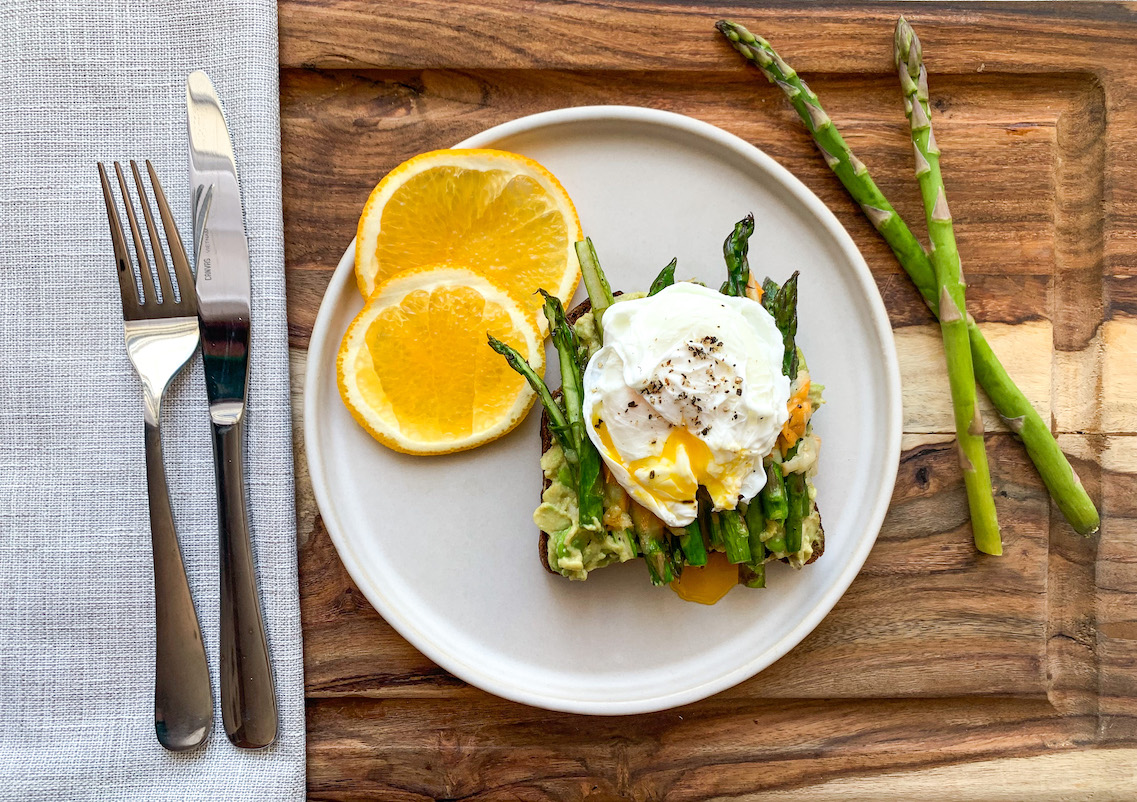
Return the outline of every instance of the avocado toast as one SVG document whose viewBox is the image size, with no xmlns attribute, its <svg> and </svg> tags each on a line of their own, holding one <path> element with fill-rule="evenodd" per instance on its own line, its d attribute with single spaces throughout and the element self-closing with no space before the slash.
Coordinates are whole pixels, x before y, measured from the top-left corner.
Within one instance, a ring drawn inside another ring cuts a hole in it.
<svg viewBox="0 0 1137 802">
<path fill-rule="evenodd" d="M 735 226 L 724 247 L 729 276 L 718 294 L 694 283 L 674 282 L 675 261 L 662 270 L 648 293 L 612 293 L 588 239 L 576 246 L 590 298 L 566 314 L 557 299 L 545 295 L 545 309 L 562 368 L 563 390 L 554 394 L 508 347 L 491 339 L 491 345 L 537 389 L 544 407 L 541 426 L 543 491 L 534 519 L 540 530 L 540 557 L 547 570 L 576 580 L 603 566 L 643 557 L 653 585 L 672 584 L 686 598 L 682 586 L 715 573 L 719 582 L 765 587 L 765 563 L 778 559 L 798 568 L 819 558 L 825 543 L 813 483 L 819 444 L 811 423 L 812 412 L 822 401 L 796 342 L 797 273 L 780 286 L 768 279 L 760 285 L 750 277 L 746 246 L 754 224 L 749 216 Z M 646 358 L 635 349 L 645 341 L 652 348 L 685 348 Z M 650 365 L 656 372 L 628 382 L 626 376 Z M 749 350 L 743 347 L 754 333 L 761 336 Z M 619 362 L 621 337 L 628 353 Z M 743 322 L 730 329 L 731 315 Z"/>
</svg>

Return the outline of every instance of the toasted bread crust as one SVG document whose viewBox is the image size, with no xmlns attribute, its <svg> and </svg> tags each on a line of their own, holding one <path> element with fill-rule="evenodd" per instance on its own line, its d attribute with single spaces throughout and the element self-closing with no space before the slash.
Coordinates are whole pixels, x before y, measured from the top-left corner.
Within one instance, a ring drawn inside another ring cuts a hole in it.
<svg viewBox="0 0 1137 802">
<path fill-rule="evenodd" d="M 811 557 L 806 563 L 807 565 L 813 563 L 823 555 L 825 546 L 825 538 L 823 526 L 820 520 L 821 516 L 819 507 L 817 508 L 819 524 L 820 539 L 815 547 Z"/>
<path fill-rule="evenodd" d="M 553 437 L 549 427 L 547 413 L 542 409 L 540 428 L 541 448 L 542 456 L 553 444 Z M 539 557 L 542 565 L 546 571 L 555 574 L 559 573 L 550 567 L 548 560 L 548 545 L 549 535 L 539 529 Z M 566 317 L 570 324 L 574 324 L 585 314 L 591 311 L 591 302 L 587 298 L 566 313 Z M 825 542 L 823 526 L 821 528 L 821 538 L 813 552 L 811 557 L 805 564 L 810 564 L 814 562 L 823 554 Z M 544 478 L 542 489 L 542 500 L 544 491 L 550 487 L 551 483 L 550 479 Z M 555 398 L 559 398 L 562 392 L 558 389 L 552 393 Z M 623 292 L 615 292 L 613 296 L 619 296 Z M 788 558 L 783 558 L 782 562 L 788 562 Z M 820 519 L 820 510 L 817 511 Z"/>
<path fill-rule="evenodd" d="M 553 439 L 548 424 L 547 413 L 542 409 L 540 429 L 541 445 L 541 454 L 543 455 L 552 447 Z M 548 559 L 548 546 L 549 534 L 539 529 L 539 554 L 540 560 L 545 570 L 551 573 L 558 573 L 551 568 Z M 543 493 L 551 486 L 551 482 L 547 477 L 543 477 L 543 485 L 540 500 L 543 501 Z M 557 390 L 553 396 L 558 397 L 561 391 Z"/>
<path fill-rule="evenodd" d="M 811 564 L 821 557 L 824 551 L 825 541 L 823 525 L 821 525 L 820 520 L 821 516 L 819 507 L 817 508 L 819 523 L 820 539 L 815 547 L 809 560 L 806 561 L 805 565 Z M 788 558 L 784 558 L 782 561 L 788 563 Z"/>
</svg>

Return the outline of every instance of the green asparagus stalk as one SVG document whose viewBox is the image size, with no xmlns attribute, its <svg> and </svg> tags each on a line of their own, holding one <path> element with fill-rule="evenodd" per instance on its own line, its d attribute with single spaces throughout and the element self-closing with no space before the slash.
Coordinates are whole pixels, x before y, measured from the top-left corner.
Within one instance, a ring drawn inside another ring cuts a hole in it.
<svg viewBox="0 0 1137 802">
<path fill-rule="evenodd" d="M 658 586 L 669 584 L 676 576 L 674 563 L 662 521 L 645 508 L 632 500 L 630 511 L 634 529 L 639 543 L 640 551 L 647 565 L 652 584 Z"/>
<path fill-rule="evenodd" d="M 760 537 L 765 528 L 765 523 L 760 513 L 760 504 L 755 500 L 747 510 L 747 522 L 749 529 L 749 543 L 751 558 L 745 565 L 740 566 L 739 571 L 740 582 L 748 587 L 755 588 L 765 587 L 765 562 L 768 556 L 767 547 Z M 751 509 L 758 509 L 758 514 L 751 516 Z"/>
<path fill-rule="evenodd" d="M 786 479 L 786 487 L 788 502 L 788 515 L 785 522 L 785 552 L 792 554 L 799 552 L 802 547 L 803 520 L 808 514 L 808 497 L 804 474 L 800 473 L 791 473 Z"/>
<path fill-rule="evenodd" d="M 648 294 L 649 297 L 655 295 L 663 289 L 675 283 L 675 272 L 677 265 L 677 259 L 673 258 L 663 269 L 658 275 L 651 285 Z"/>
<path fill-rule="evenodd" d="M 852 153 L 815 94 L 798 75 L 776 52 L 767 40 L 753 34 L 741 25 L 721 19 L 715 26 L 730 42 L 738 52 L 760 69 L 770 82 L 782 89 L 812 136 L 830 168 L 834 172 L 874 226 L 886 240 L 930 306 L 938 308 L 934 272 L 922 246 L 877 187 L 864 164 Z"/>
<path fill-rule="evenodd" d="M 796 334 L 798 321 L 797 310 L 798 271 L 795 271 L 780 289 L 777 296 L 777 307 L 774 314 L 775 322 L 783 336 L 784 349 L 783 366 L 783 373 L 793 381 L 796 377 L 798 370 L 798 355 L 796 343 Z"/>
<path fill-rule="evenodd" d="M 697 503 L 697 516 L 695 522 L 699 525 L 706 551 L 712 551 L 714 544 L 712 539 L 711 522 L 711 512 L 713 505 L 709 497 L 704 488 L 700 487 L 697 491 L 696 497 Z"/>
<path fill-rule="evenodd" d="M 746 523 L 741 512 L 736 510 L 724 510 L 719 513 L 719 519 L 722 527 L 724 547 L 729 561 L 735 564 L 746 563 L 751 560 L 751 551 Z"/>
<path fill-rule="evenodd" d="M 894 59 L 899 75 L 916 156 L 916 174 L 924 203 L 931 250 L 930 256 L 937 280 L 940 320 L 949 378 L 961 465 L 968 498 L 975 544 L 981 552 L 994 555 L 1003 553 L 990 480 L 982 419 L 976 397 L 975 380 L 966 318 L 965 289 L 952 221 L 940 168 L 940 152 L 931 127 L 926 68 L 923 63 L 920 41 L 902 16 L 897 23 L 894 41 Z"/>
<path fill-rule="evenodd" d="M 724 257 L 727 266 L 728 278 L 720 290 L 722 294 L 738 297 L 744 297 L 750 276 L 750 270 L 748 262 L 748 241 L 754 230 L 754 214 L 748 214 L 745 218 L 738 222 L 724 243 Z"/>
<path fill-rule="evenodd" d="M 788 548 L 785 533 L 784 524 L 782 530 L 773 537 L 765 541 L 765 545 L 768 551 L 772 553 L 788 553 Z"/>
<path fill-rule="evenodd" d="M 748 262 L 748 242 L 754 231 L 754 216 L 750 214 L 739 221 L 724 242 L 723 251 L 728 273 L 727 279 L 720 289 L 721 294 L 737 297 L 745 297 L 746 287 L 750 277 L 750 270 Z M 731 563 L 744 563 L 750 561 L 750 550 L 747 524 L 741 512 L 737 510 L 721 510 L 719 517 L 726 552 Z"/>
<path fill-rule="evenodd" d="M 542 380 L 517 351 L 491 335 L 487 335 L 491 347 L 504 356 L 511 367 L 525 378 L 538 394 L 547 413 L 551 432 L 561 446 L 570 467 L 571 477 L 578 494 L 578 521 L 583 528 L 599 531 L 603 528 L 604 496 L 605 489 L 599 454 L 587 436 L 582 415 L 583 383 L 579 359 L 581 351 L 573 329 L 567 322 L 562 304 L 556 297 L 543 293 L 545 300 L 544 310 L 561 364 L 563 409 Z M 566 556 L 570 543 L 564 539 L 565 532 L 556 537 L 554 548 L 560 557 Z"/>
<path fill-rule="evenodd" d="M 780 286 L 768 277 L 763 281 L 762 305 L 773 318 L 783 337 L 784 350 L 783 365 L 783 373 L 792 380 L 796 378 L 799 360 L 796 342 L 797 320 L 797 297 L 799 272 L 795 271 L 785 283 Z"/>
<path fill-rule="evenodd" d="M 668 544 L 671 563 L 672 578 L 676 580 L 680 578 L 685 565 L 685 556 L 681 546 L 679 537 L 674 536 L 668 531 L 665 536 L 665 542 Z"/>
<path fill-rule="evenodd" d="M 766 517 L 759 497 L 756 497 L 748 503 L 744 516 L 746 521 L 748 531 L 751 535 L 751 543 L 753 547 L 753 538 L 764 530 L 766 526 Z"/>
<path fill-rule="evenodd" d="M 712 510 L 709 515 L 710 532 L 708 540 L 712 549 L 717 550 L 725 550 L 724 532 L 720 512 Z"/>
<path fill-rule="evenodd" d="M 766 545 L 760 537 L 765 527 L 761 527 L 749 530 L 749 543 L 751 554 L 751 565 L 762 564 L 765 560 L 768 554 Z"/>
<path fill-rule="evenodd" d="M 562 303 L 558 298 L 540 290 L 544 300 L 544 312 L 549 324 L 551 335 L 559 357 L 565 414 L 577 457 L 579 522 L 582 527 L 598 531 L 602 526 L 604 506 L 604 484 L 599 453 L 588 437 L 583 414 L 583 380 L 580 345 L 574 329 L 568 322 Z"/>
<path fill-rule="evenodd" d="M 715 26 L 742 55 L 760 69 L 770 82 L 782 89 L 812 136 L 828 165 L 888 245 L 934 314 L 940 315 L 935 273 L 928 255 L 913 233 L 876 185 L 863 162 L 852 153 L 815 94 L 797 74 L 774 50 L 766 40 L 751 33 L 741 25 L 723 20 Z M 1077 532 L 1086 536 L 1099 530 L 1100 519 L 1096 508 L 1046 424 L 1008 375 L 972 318 L 967 316 L 967 325 L 975 375 L 1003 419 L 1022 440 L 1030 457 L 1063 515 Z"/>
<path fill-rule="evenodd" d="M 580 345 L 574 329 L 569 323 L 561 301 L 542 289 L 539 291 L 544 299 L 543 311 L 549 323 L 550 333 L 557 351 L 562 378 L 562 391 L 567 419 L 574 443 L 577 444 L 588 437 L 582 413 L 583 395 L 582 380 L 578 380 L 581 370 L 579 359 Z"/>
<path fill-rule="evenodd" d="M 561 447 L 568 462 L 575 466 L 578 461 L 575 442 L 564 411 L 549 390 L 543 379 L 532 368 L 521 354 L 507 344 L 499 340 L 492 335 L 487 335 L 489 344 L 492 349 L 505 357 L 510 367 L 523 376 L 538 395 L 547 414 L 550 431 Z"/>
<path fill-rule="evenodd" d="M 766 587 L 766 572 L 764 563 L 755 563 L 747 565 L 740 566 L 739 575 L 739 580 L 745 587 L 757 589 Z"/>
<path fill-rule="evenodd" d="M 679 536 L 679 543 L 687 563 L 692 566 L 705 566 L 708 558 L 701 528 L 699 521 L 695 520 L 685 528 Z"/>
<path fill-rule="evenodd" d="M 591 302 L 592 310 L 598 331 L 603 339 L 602 317 L 607 308 L 612 305 L 614 298 L 608 281 L 601 267 L 594 247 L 590 238 L 575 243 L 575 248 L 582 272 L 582 277 Z"/>
<path fill-rule="evenodd" d="M 760 492 L 759 497 L 753 505 L 759 508 L 764 518 L 768 520 L 784 521 L 788 514 L 788 505 L 783 474 L 780 463 L 772 462 L 767 469 L 767 482 Z"/>
<path fill-rule="evenodd" d="M 763 280 L 762 286 L 763 292 L 761 300 L 762 305 L 771 316 L 775 316 L 778 306 L 778 296 L 781 288 L 777 283 L 768 277 Z"/>
</svg>

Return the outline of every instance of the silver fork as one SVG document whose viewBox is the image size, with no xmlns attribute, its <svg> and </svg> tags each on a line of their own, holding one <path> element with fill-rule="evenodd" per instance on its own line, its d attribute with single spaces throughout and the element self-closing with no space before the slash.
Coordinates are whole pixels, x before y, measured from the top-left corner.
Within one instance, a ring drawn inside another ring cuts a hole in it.
<svg viewBox="0 0 1137 802">
<path fill-rule="evenodd" d="M 159 300 L 128 187 L 118 161 L 114 165 L 136 253 L 143 292 L 140 300 L 133 266 L 104 164 L 97 164 L 108 215 L 122 301 L 127 353 L 142 383 L 144 403 L 145 447 L 154 570 L 156 627 L 155 726 L 158 742 L 171 751 L 183 751 L 201 744 L 209 733 L 213 710 L 209 673 L 201 634 L 175 530 L 161 449 L 160 410 L 165 389 L 192 356 L 199 343 L 196 292 L 186 253 L 165 196 L 152 164 L 146 164 L 167 238 L 180 298 L 175 298 L 175 290 L 139 169 L 133 159 L 130 163 L 154 257 L 161 293 Z"/>
</svg>

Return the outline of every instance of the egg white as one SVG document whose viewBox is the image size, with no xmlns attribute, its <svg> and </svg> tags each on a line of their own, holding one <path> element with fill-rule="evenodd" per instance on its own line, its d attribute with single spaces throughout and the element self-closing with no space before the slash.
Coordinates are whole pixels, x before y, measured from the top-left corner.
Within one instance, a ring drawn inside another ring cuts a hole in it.
<svg viewBox="0 0 1137 802">
<path fill-rule="evenodd" d="M 771 315 L 751 299 L 726 296 L 696 284 L 684 282 L 672 285 L 654 296 L 617 303 L 604 312 L 604 345 L 591 357 L 584 374 L 583 411 L 588 433 L 614 477 L 634 499 L 670 526 L 684 527 L 697 517 L 696 491 L 699 485 L 706 487 L 717 510 L 734 509 L 740 501 L 754 497 L 766 481 L 762 459 L 771 452 L 788 417 L 789 379 L 782 374 L 783 340 Z"/>
</svg>

